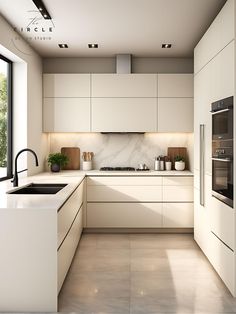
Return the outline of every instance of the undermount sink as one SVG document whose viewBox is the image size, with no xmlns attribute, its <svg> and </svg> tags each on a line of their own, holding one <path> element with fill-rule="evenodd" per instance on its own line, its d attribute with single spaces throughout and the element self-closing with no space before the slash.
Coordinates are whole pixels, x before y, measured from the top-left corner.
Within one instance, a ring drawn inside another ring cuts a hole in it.
<svg viewBox="0 0 236 314">
<path fill-rule="evenodd" d="M 6 193 L 11 194 L 55 194 L 65 187 L 68 184 L 54 183 L 32 183 L 29 185 Z"/>
</svg>

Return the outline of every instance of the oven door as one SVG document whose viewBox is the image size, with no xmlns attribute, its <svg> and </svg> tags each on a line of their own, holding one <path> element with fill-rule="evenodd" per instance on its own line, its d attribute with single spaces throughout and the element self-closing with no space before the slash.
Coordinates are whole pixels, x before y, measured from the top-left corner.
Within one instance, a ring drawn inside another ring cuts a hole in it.
<svg viewBox="0 0 236 314">
<path fill-rule="evenodd" d="M 233 160 L 226 158 L 212 158 L 212 195 L 216 197 L 218 199 L 232 207 L 233 207 Z"/>
<path fill-rule="evenodd" d="M 212 112 L 212 139 L 215 140 L 223 140 L 232 139 L 233 137 L 233 109 L 231 108 L 227 109 L 225 109 L 214 112 Z"/>
</svg>

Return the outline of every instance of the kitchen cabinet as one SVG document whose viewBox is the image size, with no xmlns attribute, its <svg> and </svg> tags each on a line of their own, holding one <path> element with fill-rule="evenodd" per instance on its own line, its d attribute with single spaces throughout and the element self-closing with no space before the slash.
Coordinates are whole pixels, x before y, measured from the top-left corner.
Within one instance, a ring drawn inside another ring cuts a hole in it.
<svg viewBox="0 0 236 314">
<path fill-rule="evenodd" d="M 43 132 L 160 132 L 192 132 L 193 110 L 193 88 L 192 83 L 193 79 L 192 74 L 44 74 L 43 82 L 44 80 Z"/>
<path fill-rule="evenodd" d="M 162 203 L 113 203 L 88 203 L 87 210 L 87 221 L 88 219 L 87 227 L 92 228 L 155 228 L 162 227 Z"/>
<path fill-rule="evenodd" d="M 92 74 L 91 79 L 91 97 L 99 97 L 106 98 L 104 97 L 113 98 L 125 97 L 138 98 L 146 98 L 150 97 L 153 98 L 157 97 L 157 74 Z"/>
<path fill-rule="evenodd" d="M 158 74 L 158 111 L 157 116 L 158 120 L 157 127 L 158 132 L 193 132 L 193 74 Z"/>
<path fill-rule="evenodd" d="M 157 124 L 158 128 L 158 132 L 193 132 L 193 98 L 158 98 L 158 120 Z"/>
<path fill-rule="evenodd" d="M 155 132 L 157 128 L 157 98 L 92 98 L 91 102 L 92 118 L 92 132 Z"/>
<path fill-rule="evenodd" d="M 211 94 L 212 92 L 211 98 L 211 102 L 226 98 L 230 96 L 234 95 L 234 88 L 235 58 L 234 60 L 235 52 L 235 45 L 234 41 L 226 46 L 211 62 L 211 79 L 212 83 Z"/>
<path fill-rule="evenodd" d="M 77 74 L 72 73 L 68 74 L 43 74 L 43 96 L 47 98 L 50 97 L 54 98 L 61 97 L 65 98 L 70 97 L 76 98 L 81 97 L 90 97 L 90 74 Z"/>
<path fill-rule="evenodd" d="M 191 203 L 163 203 L 163 227 L 168 228 L 185 228 L 186 226 L 190 228 L 191 226 L 193 229 L 193 202 Z"/>
<path fill-rule="evenodd" d="M 163 180 L 163 201 L 166 202 L 193 202 L 193 178 L 189 177 L 178 177 L 180 178 L 173 177 L 175 178 L 169 177 L 164 177 Z"/>
<path fill-rule="evenodd" d="M 195 93 L 194 100 L 194 155 L 194 168 L 198 170 L 200 169 L 200 125 L 204 125 L 204 137 L 205 173 L 211 175 L 212 173 L 212 166 L 211 162 L 212 150 L 212 145 L 211 141 L 212 137 L 212 119 L 210 111 L 211 111 L 212 93 L 213 80 L 212 73 L 212 63 L 208 63 L 202 70 L 202 71 L 195 75 L 194 84 Z"/>
<path fill-rule="evenodd" d="M 213 197 L 212 197 L 211 201 L 210 212 L 210 221 L 209 219 L 210 226 L 210 230 L 220 239 L 232 250 L 234 250 L 235 242 L 235 227 L 234 229 L 235 222 L 234 224 L 235 218 L 235 210 L 227 205 L 221 202 L 217 199 Z"/>
<path fill-rule="evenodd" d="M 68 233 L 58 252 L 58 258 L 57 256 L 58 262 L 58 293 L 59 293 L 65 279 L 67 273 L 71 264 L 73 258 L 78 244 L 80 239 L 83 227 L 83 214 L 82 207 L 77 213 L 75 217 L 72 225 L 68 232 Z"/>
<path fill-rule="evenodd" d="M 235 35 L 235 30 L 234 26 L 235 20 L 235 14 L 234 1 L 230 0 L 226 2 L 223 8 L 217 16 L 204 35 L 198 44 L 195 48 L 194 53 L 194 73 L 197 73 L 211 60 L 225 47 L 234 39 Z"/>
<path fill-rule="evenodd" d="M 43 132 L 90 132 L 90 97 L 91 91 L 90 74 L 44 74 L 43 79 L 43 92 L 44 96 L 43 101 Z"/>
<path fill-rule="evenodd" d="M 89 176 L 87 179 L 87 219 L 86 228 L 181 228 L 193 228 L 193 177 L 151 176 L 108 176 Z"/>
<path fill-rule="evenodd" d="M 74 220 L 76 215 L 77 215 L 78 209 L 80 209 L 83 202 L 84 183 L 81 183 L 74 193 L 72 194 L 66 202 L 60 209 L 58 212 L 58 247 L 61 245 L 67 234 Z"/>
<path fill-rule="evenodd" d="M 233 40 L 235 36 L 235 5 L 234 1 L 229 0 L 222 9 L 194 50 L 194 142 L 194 174 L 195 178 L 194 187 L 194 238 L 233 295 L 235 296 L 235 278 L 231 275 L 235 273 L 235 239 L 235 214 L 233 209 L 211 196 L 212 186 L 212 163 L 211 159 L 212 155 L 212 117 L 210 111 L 212 102 L 235 95 L 235 44 Z M 200 125 L 204 126 L 204 140 L 200 142 Z M 203 161 L 200 155 L 200 145 L 202 145 Z M 200 200 L 200 196 L 205 196 Z"/>
<path fill-rule="evenodd" d="M 83 205 L 84 181 L 82 181 L 77 189 L 73 193 L 66 202 L 59 210 L 58 215 L 58 250 L 57 254 L 58 274 L 58 282 L 57 280 L 58 293 L 59 293 L 65 278 L 70 266 L 78 244 L 79 242 L 83 227 Z"/>
<path fill-rule="evenodd" d="M 1 247 L 0 312 L 29 313 L 35 312 L 40 313 L 57 312 L 58 308 L 58 294 L 65 278 L 79 241 L 83 226 L 84 182 L 81 178 L 64 177 L 47 175 L 41 173 L 41 177 L 35 176 L 24 180 L 25 184 L 32 182 L 33 179 L 35 183 L 45 182 L 48 183 L 68 183 L 62 190 L 55 194 L 47 195 L 43 194 L 39 195 L 16 195 L 6 194 L 8 185 L 4 186 L 1 192 L 1 207 L 0 211 L 1 217 L 0 221 Z"/>
<path fill-rule="evenodd" d="M 212 196 L 211 195 L 211 187 L 212 177 L 209 175 L 205 175 L 204 182 L 204 188 L 202 192 L 204 193 L 204 201 L 202 205 L 200 202 L 200 191 L 199 186 L 195 187 L 194 188 L 194 238 L 207 257 L 209 257 L 210 247 L 210 239 L 209 241 L 210 233 L 210 212 Z"/>
<path fill-rule="evenodd" d="M 93 132 L 156 132 L 157 128 L 157 74 L 92 74 L 91 85 L 92 90 L 91 95 L 92 124 L 91 128 Z"/>
<path fill-rule="evenodd" d="M 44 132 L 90 132 L 90 98 L 44 98 L 43 109 L 43 128 Z"/>
<path fill-rule="evenodd" d="M 192 98 L 193 96 L 193 74 L 158 74 L 158 98 Z"/>
<path fill-rule="evenodd" d="M 224 243 L 222 242 L 211 232 L 209 236 L 210 244 L 210 248 L 209 259 L 211 263 L 219 275 L 230 291 L 234 296 L 234 294 L 235 286 L 234 288 L 235 280 L 234 271 L 235 263 L 235 259 L 234 252 L 224 245 Z"/>
</svg>

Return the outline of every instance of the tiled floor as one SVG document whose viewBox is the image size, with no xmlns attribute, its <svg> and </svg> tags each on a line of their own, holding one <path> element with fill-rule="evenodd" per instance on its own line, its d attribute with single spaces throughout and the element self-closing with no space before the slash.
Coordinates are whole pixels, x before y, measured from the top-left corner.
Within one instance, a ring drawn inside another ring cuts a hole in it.
<svg viewBox="0 0 236 314">
<path fill-rule="evenodd" d="M 86 314 L 90 313 L 111 314 L 121 314 L 182 313 L 236 313 L 236 300 L 230 294 L 201 251 L 194 241 L 192 235 L 157 235 L 109 235 L 101 234 L 97 235 L 87 234 L 82 237 L 72 265 L 59 297 L 59 311 Z"/>
</svg>

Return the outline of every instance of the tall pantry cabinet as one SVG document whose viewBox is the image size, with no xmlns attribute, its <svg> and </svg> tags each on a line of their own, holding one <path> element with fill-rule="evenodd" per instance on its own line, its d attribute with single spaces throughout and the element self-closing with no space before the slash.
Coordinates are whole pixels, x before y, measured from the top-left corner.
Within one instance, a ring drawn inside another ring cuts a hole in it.
<svg viewBox="0 0 236 314">
<path fill-rule="evenodd" d="M 212 136 L 212 129 L 211 103 L 221 99 L 235 95 L 235 28 L 234 24 L 235 18 L 235 2 L 232 0 L 228 0 L 220 12 L 194 50 L 194 237 L 197 242 L 233 295 L 236 296 L 234 271 L 235 273 L 235 214 L 233 209 L 211 196 L 212 184 L 212 164 L 211 160 L 212 154 L 211 144 Z"/>
</svg>

